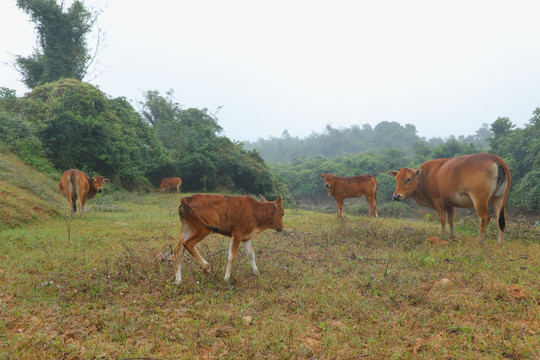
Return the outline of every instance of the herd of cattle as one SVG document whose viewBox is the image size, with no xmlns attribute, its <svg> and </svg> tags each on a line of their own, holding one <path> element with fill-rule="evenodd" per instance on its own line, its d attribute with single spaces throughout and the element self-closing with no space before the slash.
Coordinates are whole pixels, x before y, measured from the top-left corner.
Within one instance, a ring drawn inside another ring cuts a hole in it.
<svg viewBox="0 0 540 360">
<path fill-rule="evenodd" d="M 397 201 L 412 197 L 418 205 L 432 208 L 438 212 L 443 236 L 446 232 L 446 221 L 449 225 L 450 236 L 454 238 L 454 208 L 474 208 L 480 219 L 480 232 L 477 240 L 483 241 L 490 218 L 489 203 L 493 206 L 499 228 L 498 241 L 502 244 L 505 225 L 505 207 L 510 185 L 510 172 L 506 163 L 498 156 L 485 153 L 480 153 L 447 159 L 438 159 L 425 162 L 417 169 L 403 168 L 387 173 L 395 177 L 396 188 L 392 198 Z M 181 283 L 181 267 L 180 262 L 186 249 L 206 272 L 210 272 L 210 265 L 195 248 L 196 244 L 212 233 L 216 233 L 231 237 L 225 280 L 229 280 L 233 264 L 239 245 L 243 244 L 255 274 L 259 273 L 255 260 L 255 254 L 250 240 L 265 229 L 283 230 L 282 219 L 284 215 L 283 201 L 280 196 L 274 201 L 269 201 L 260 195 L 260 201 L 248 196 L 227 196 L 211 194 L 198 194 L 181 199 L 179 209 L 181 228 L 180 238 L 174 250 L 174 257 L 176 264 L 176 283 Z M 342 218 L 343 203 L 345 198 L 365 196 L 369 207 L 368 216 L 378 217 L 376 200 L 377 196 L 377 181 L 372 175 L 360 175 L 349 177 L 327 174 L 319 174 L 324 180 L 324 184 L 330 197 L 337 201 L 337 216 Z M 92 178 L 80 171 L 71 169 L 64 172 L 59 185 L 60 192 L 65 196 L 70 206 L 71 219 L 78 208 L 82 218 L 86 201 L 103 191 L 103 185 L 110 180 L 101 176 Z M 175 188 L 179 193 L 182 181 L 179 177 L 163 178 L 158 188 L 159 192 Z"/>
</svg>

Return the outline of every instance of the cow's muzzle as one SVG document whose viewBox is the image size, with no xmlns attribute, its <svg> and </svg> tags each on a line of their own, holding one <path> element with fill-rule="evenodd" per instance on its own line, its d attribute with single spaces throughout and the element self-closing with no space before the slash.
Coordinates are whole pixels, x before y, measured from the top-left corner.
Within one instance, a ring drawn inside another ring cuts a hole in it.
<svg viewBox="0 0 540 360">
<path fill-rule="evenodd" d="M 326 183 L 325 186 L 326 188 L 330 188 L 331 185 L 328 183 Z"/>
<path fill-rule="evenodd" d="M 102 193 L 103 191 L 103 189 L 102 188 L 98 188 L 97 191 L 98 193 Z"/>
<path fill-rule="evenodd" d="M 403 197 L 399 194 L 394 194 L 392 198 L 394 199 L 392 200 L 399 201 L 403 200 Z"/>
</svg>

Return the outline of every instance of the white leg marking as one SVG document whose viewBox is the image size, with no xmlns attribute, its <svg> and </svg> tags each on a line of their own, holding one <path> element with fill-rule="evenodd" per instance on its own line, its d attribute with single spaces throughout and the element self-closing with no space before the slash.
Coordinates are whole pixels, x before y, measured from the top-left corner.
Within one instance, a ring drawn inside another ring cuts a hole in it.
<svg viewBox="0 0 540 360">
<path fill-rule="evenodd" d="M 180 261 L 183 256 L 184 250 L 185 250 L 182 243 L 182 247 L 179 251 L 178 258 L 175 259 L 177 267 L 177 269 L 175 279 L 175 284 L 180 284 L 182 279 L 181 272 L 181 265 Z M 186 240 L 193 233 L 193 229 L 187 223 L 182 220 L 181 230 L 182 242 Z"/>
<path fill-rule="evenodd" d="M 227 281 L 229 280 L 231 275 L 233 258 L 232 251 L 233 243 L 234 239 L 232 238 L 231 237 L 230 247 L 229 245 L 228 262 L 227 267 L 225 275 L 224 280 Z"/>
<path fill-rule="evenodd" d="M 175 284 L 180 284 L 182 279 L 181 274 L 181 266 L 180 262 L 177 262 L 177 269 L 175 281 Z"/>
<path fill-rule="evenodd" d="M 245 250 L 250 261 L 254 274 L 258 275 L 260 273 L 257 267 L 255 260 L 255 253 L 250 240 L 243 242 Z"/>
</svg>

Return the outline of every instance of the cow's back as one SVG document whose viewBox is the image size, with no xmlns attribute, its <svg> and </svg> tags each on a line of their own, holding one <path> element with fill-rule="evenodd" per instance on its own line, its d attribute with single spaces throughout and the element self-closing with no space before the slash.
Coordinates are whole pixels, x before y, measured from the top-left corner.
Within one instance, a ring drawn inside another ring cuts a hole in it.
<svg viewBox="0 0 540 360">
<path fill-rule="evenodd" d="M 215 194 L 198 194 L 187 197 L 181 199 L 181 204 L 187 204 L 193 212 L 195 212 L 206 224 L 220 229 L 225 232 L 229 231 L 240 223 L 247 222 L 251 222 L 253 218 L 253 203 L 257 203 L 255 199 L 249 197 L 227 196 Z"/>
<path fill-rule="evenodd" d="M 370 194 L 374 191 L 376 192 L 377 183 L 374 177 L 370 175 L 355 175 L 357 176 L 345 177 L 340 177 L 336 179 L 334 194 L 334 198 L 351 198 L 360 196 L 366 194 L 366 193 Z"/>
<path fill-rule="evenodd" d="M 503 160 L 496 155 L 484 153 L 480 153 L 447 159 L 438 159 L 429 161 L 423 164 L 420 168 L 422 171 L 419 178 L 419 186 L 414 196 L 418 203 L 425 206 L 430 206 L 436 200 L 440 200 L 449 205 L 457 207 L 470 208 L 474 206 L 472 197 L 482 193 L 489 193 L 489 197 L 496 189 L 498 182 L 499 170 L 499 166 L 507 167 Z"/>
</svg>

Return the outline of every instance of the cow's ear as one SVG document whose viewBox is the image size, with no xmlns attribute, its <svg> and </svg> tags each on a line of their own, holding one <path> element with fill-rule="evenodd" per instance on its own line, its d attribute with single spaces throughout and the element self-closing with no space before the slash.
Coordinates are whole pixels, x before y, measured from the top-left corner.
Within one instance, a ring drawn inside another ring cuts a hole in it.
<svg viewBox="0 0 540 360">
<path fill-rule="evenodd" d="M 323 178 L 326 177 L 321 173 L 318 175 Z"/>
<path fill-rule="evenodd" d="M 109 178 L 105 178 L 104 181 L 105 182 L 110 182 L 110 179 Z"/>
<path fill-rule="evenodd" d="M 282 205 L 282 198 L 283 197 L 279 196 L 278 197 L 275 201 L 276 208 L 280 208 Z"/>
<path fill-rule="evenodd" d="M 388 174 L 395 177 L 396 175 L 397 177 L 398 172 L 399 171 L 388 171 Z"/>
<path fill-rule="evenodd" d="M 422 171 L 422 169 L 419 169 L 415 171 L 414 172 L 415 177 L 416 177 L 418 178 Z"/>
<path fill-rule="evenodd" d="M 335 179 L 339 177 L 339 175 L 333 175 L 333 179 Z"/>
<path fill-rule="evenodd" d="M 261 202 L 266 203 L 269 201 L 263 197 L 262 194 L 259 194 L 259 199 L 260 197 Z"/>
</svg>

